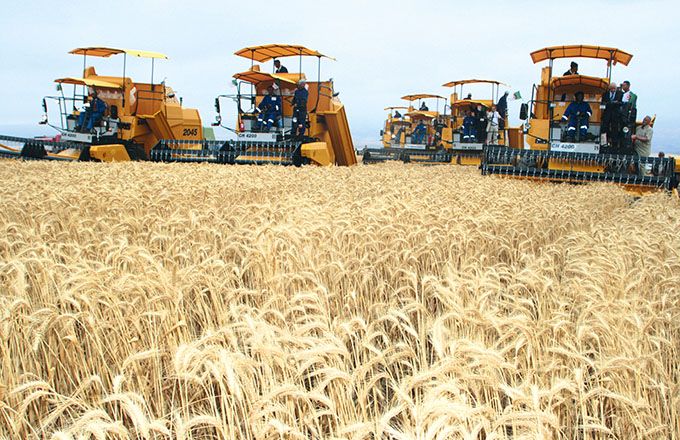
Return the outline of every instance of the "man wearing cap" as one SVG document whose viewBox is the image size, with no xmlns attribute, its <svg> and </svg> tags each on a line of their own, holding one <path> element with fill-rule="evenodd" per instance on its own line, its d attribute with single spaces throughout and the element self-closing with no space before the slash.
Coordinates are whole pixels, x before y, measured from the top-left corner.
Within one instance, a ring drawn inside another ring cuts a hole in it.
<svg viewBox="0 0 680 440">
<path fill-rule="evenodd" d="M 588 103 L 584 101 L 584 96 L 583 92 L 579 91 L 575 93 L 575 99 L 566 109 L 562 117 L 562 121 L 568 121 L 567 138 L 572 143 L 575 139 L 576 130 L 578 125 L 581 140 L 584 140 L 588 132 L 589 123 L 589 119 L 592 115 L 592 111 Z"/>
<path fill-rule="evenodd" d="M 292 102 L 294 110 L 293 113 L 293 136 L 304 136 L 306 129 L 307 110 L 308 92 L 306 88 L 306 84 L 304 80 L 300 80 L 297 85 Z"/>
</svg>

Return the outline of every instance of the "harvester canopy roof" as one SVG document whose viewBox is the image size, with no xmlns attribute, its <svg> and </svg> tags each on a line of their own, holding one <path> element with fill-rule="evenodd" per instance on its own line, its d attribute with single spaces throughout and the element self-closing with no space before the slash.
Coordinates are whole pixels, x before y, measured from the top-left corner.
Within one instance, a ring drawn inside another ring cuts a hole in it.
<svg viewBox="0 0 680 440">
<path fill-rule="evenodd" d="M 451 104 L 451 108 L 460 108 L 468 106 L 473 107 L 477 107 L 475 106 L 479 105 L 486 107 L 489 107 L 491 101 L 486 101 L 486 102 L 478 100 L 471 100 L 463 99 L 465 100 L 460 100 L 455 102 Z"/>
<path fill-rule="evenodd" d="M 438 95 L 430 94 L 415 94 L 411 95 L 405 95 L 400 98 L 409 101 L 415 101 L 421 99 L 435 98 L 440 99 L 447 99 L 443 97 Z"/>
<path fill-rule="evenodd" d="M 294 56 L 313 56 L 334 59 L 317 51 L 298 45 L 272 44 L 256 46 L 247 47 L 235 52 L 235 55 L 247 58 L 259 62 L 265 62 L 275 58 L 278 58 Z"/>
<path fill-rule="evenodd" d="M 82 48 L 75 48 L 68 53 L 72 54 L 101 57 L 108 57 L 119 54 L 126 54 L 132 56 L 144 58 L 167 59 L 169 58 L 164 54 L 156 52 L 131 49 L 126 49 L 102 47 L 86 47 Z"/>
<path fill-rule="evenodd" d="M 421 118 L 431 119 L 437 117 L 438 117 L 438 113 L 434 111 L 423 111 L 417 110 L 419 111 L 413 111 L 405 114 L 408 116 L 414 119 Z"/>
<path fill-rule="evenodd" d="M 235 79 L 244 81 L 256 85 L 261 83 L 271 81 L 269 82 L 278 81 L 292 84 L 296 84 L 301 79 L 306 79 L 305 74 L 295 73 L 268 73 L 255 70 L 250 70 L 232 75 Z"/>
<path fill-rule="evenodd" d="M 409 108 L 410 107 L 400 106 L 392 106 L 384 108 L 384 110 L 408 110 Z"/>
<path fill-rule="evenodd" d="M 487 83 L 489 84 L 509 86 L 506 84 L 495 80 L 477 79 L 467 79 L 463 80 L 452 81 L 444 84 L 443 83 L 443 87 L 455 87 L 459 85 L 471 84 L 478 83 Z"/>
<path fill-rule="evenodd" d="M 537 63 L 545 60 L 563 58 L 591 58 L 607 60 L 612 60 L 616 63 L 620 63 L 627 66 L 632 59 L 633 55 L 616 48 L 584 45 L 568 45 L 566 46 L 558 46 L 548 47 L 535 51 L 530 54 L 533 62 Z"/>
<path fill-rule="evenodd" d="M 586 93 L 601 93 L 607 90 L 609 82 L 606 78 L 602 78 L 583 75 L 568 75 L 570 76 L 554 77 L 551 81 L 551 86 L 555 92 L 564 93 L 575 93 L 579 91 Z"/>
<path fill-rule="evenodd" d="M 90 86 L 98 88 L 121 89 L 122 85 L 94 78 L 80 78 L 68 77 L 66 78 L 55 79 L 55 83 L 68 84 Z"/>
</svg>

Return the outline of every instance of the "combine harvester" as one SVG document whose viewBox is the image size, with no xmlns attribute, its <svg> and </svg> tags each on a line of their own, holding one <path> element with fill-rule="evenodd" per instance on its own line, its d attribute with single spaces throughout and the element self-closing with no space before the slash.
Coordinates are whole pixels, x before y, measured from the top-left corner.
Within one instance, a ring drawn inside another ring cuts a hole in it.
<svg viewBox="0 0 680 440">
<path fill-rule="evenodd" d="M 540 84 L 533 87 L 531 101 L 522 105 L 520 119 L 526 120 L 525 130 L 526 147 L 519 149 L 502 146 L 485 147 L 481 166 L 482 174 L 494 174 L 545 181 L 578 183 L 591 182 L 610 182 L 622 185 L 628 190 L 637 194 L 662 189 L 669 190 L 677 185 L 678 164 L 671 158 L 641 157 L 633 153 L 631 137 L 636 126 L 635 117 L 625 120 L 626 112 L 615 108 L 606 109 L 601 103 L 603 94 L 609 88 L 613 64 L 629 65 L 632 55 L 615 48 L 592 46 L 574 45 L 550 47 L 531 52 L 533 63 L 548 61 L 548 66 L 542 68 Z M 607 64 L 606 77 L 575 74 L 556 76 L 553 72 L 553 61 L 562 58 L 587 58 L 604 60 Z M 576 118 L 585 118 L 585 113 L 590 113 L 589 121 L 579 120 L 577 126 L 569 132 L 563 121 L 563 116 L 570 102 L 574 101 L 577 93 L 582 95 L 590 110 L 576 114 Z M 611 112 L 613 123 L 606 123 L 605 111 Z"/>
<path fill-rule="evenodd" d="M 203 138 L 203 133 L 200 116 L 197 110 L 184 108 L 172 89 L 163 82 L 156 84 L 153 79 L 155 59 L 168 59 L 165 55 L 156 52 L 102 47 L 76 48 L 69 53 L 83 56 L 83 76 L 56 79 L 58 95 L 43 98 L 44 117 L 41 123 L 54 128 L 59 134 L 52 138 L 23 138 L 0 136 L 0 157 L 52 160 L 87 160 L 110 161 L 143 160 L 148 159 L 151 151 L 162 139 L 178 139 L 195 142 Z M 107 58 L 116 55 L 123 55 L 122 76 L 99 76 L 94 68 L 85 66 L 89 56 Z M 126 76 L 127 57 L 134 57 L 151 59 L 151 81 L 147 83 L 136 82 Z M 48 103 L 56 103 L 60 112 L 58 125 L 51 123 L 48 117 Z M 67 95 L 64 90 L 66 85 L 73 85 L 72 94 Z M 86 107 L 79 111 L 78 106 Z"/>
<path fill-rule="evenodd" d="M 454 88 L 450 98 L 451 115 L 450 124 L 444 131 L 444 145 L 451 154 L 451 163 L 458 165 L 468 165 L 479 166 L 482 160 L 483 149 L 486 144 L 486 129 L 487 119 L 482 120 L 483 128 L 479 134 L 479 129 L 475 130 L 475 136 L 471 136 L 466 139 L 463 124 L 466 115 L 480 110 L 486 113 L 500 99 L 500 86 L 505 84 L 495 80 L 475 79 L 465 79 L 446 83 L 442 86 Z M 511 146 L 518 145 L 519 139 L 516 135 L 522 130 L 518 128 L 508 129 L 507 111 L 503 123 L 504 130 L 499 128 L 498 133 L 499 137 L 495 142 L 500 145 L 506 145 L 506 137 L 510 137 Z M 492 92 L 488 98 L 477 99 L 470 96 L 462 99 L 465 85 L 489 84 Z M 510 136 L 505 135 L 510 132 Z"/>
<path fill-rule="evenodd" d="M 249 70 L 233 75 L 237 89 L 236 95 L 220 95 L 214 100 L 217 117 L 214 126 L 220 126 L 236 134 L 237 140 L 223 141 L 202 140 L 199 150 L 194 149 L 195 142 L 173 139 L 163 140 L 152 152 L 152 159 L 161 161 L 188 162 L 202 161 L 235 164 L 271 164 L 300 166 L 305 164 L 350 166 L 358 163 L 352 140 L 344 106 L 338 99 L 331 79 L 324 81 L 320 80 L 321 58 L 331 58 L 303 46 L 271 44 L 260 46 L 247 47 L 236 52 L 237 56 L 248 58 L 251 62 Z M 299 73 L 265 72 L 258 63 L 294 56 L 299 58 Z M 237 105 L 237 120 L 235 129 L 222 125 L 221 104 L 222 99 L 232 99 Z M 309 82 L 302 70 L 302 57 L 316 57 L 318 62 L 317 81 Z M 308 96 L 304 111 L 298 106 L 297 113 L 293 101 L 294 94 L 299 85 L 306 88 Z M 266 95 L 272 98 L 265 104 Z"/>
<path fill-rule="evenodd" d="M 440 101 L 446 101 L 444 97 L 432 94 L 413 94 L 400 97 L 410 104 L 405 107 L 389 107 L 385 108 L 389 113 L 384 125 L 384 129 L 380 131 L 383 148 L 368 148 L 363 150 L 363 163 L 370 163 L 382 162 L 388 160 L 397 160 L 407 162 L 435 162 L 441 160 L 437 153 L 444 152 L 442 138 L 443 130 L 449 126 L 450 117 L 446 113 L 446 103 L 443 104 L 443 113 L 439 112 Z M 428 105 L 428 101 L 431 106 L 434 101 L 433 111 Z M 406 110 L 404 114 L 398 113 L 399 110 Z"/>
</svg>

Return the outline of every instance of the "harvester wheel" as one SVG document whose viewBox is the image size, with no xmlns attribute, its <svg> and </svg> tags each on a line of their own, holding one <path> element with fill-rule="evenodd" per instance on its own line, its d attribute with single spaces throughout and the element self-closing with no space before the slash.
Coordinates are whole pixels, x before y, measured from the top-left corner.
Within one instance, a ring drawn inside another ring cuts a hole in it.
<svg viewBox="0 0 680 440">
<path fill-rule="evenodd" d="M 149 160 L 144 147 L 140 145 L 135 143 L 129 142 L 125 146 L 128 155 L 132 161 L 145 161 Z"/>
<path fill-rule="evenodd" d="M 292 162 L 294 166 L 299 167 L 303 165 L 304 163 L 304 159 L 302 155 L 301 148 L 301 144 L 293 151 L 292 158 Z"/>
<path fill-rule="evenodd" d="M 82 161 L 89 162 L 87 161 L 92 161 L 96 160 L 92 158 L 90 154 L 90 145 L 83 147 L 81 151 L 79 156 L 78 161 Z"/>
</svg>

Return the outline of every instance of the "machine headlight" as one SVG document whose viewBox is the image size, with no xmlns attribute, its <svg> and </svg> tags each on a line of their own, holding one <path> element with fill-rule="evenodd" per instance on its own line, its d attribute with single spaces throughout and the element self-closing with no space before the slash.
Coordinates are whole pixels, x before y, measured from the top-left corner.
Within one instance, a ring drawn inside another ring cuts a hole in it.
<svg viewBox="0 0 680 440">
<path fill-rule="evenodd" d="M 630 131 L 628 127 L 624 127 L 622 130 L 624 134 L 628 134 L 629 130 Z"/>
<path fill-rule="evenodd" d="M 393 134 L 391 137 L 393 139 L 397 138 L 395 137 L 397 136 Z"/>
</svg>

